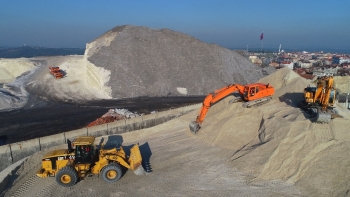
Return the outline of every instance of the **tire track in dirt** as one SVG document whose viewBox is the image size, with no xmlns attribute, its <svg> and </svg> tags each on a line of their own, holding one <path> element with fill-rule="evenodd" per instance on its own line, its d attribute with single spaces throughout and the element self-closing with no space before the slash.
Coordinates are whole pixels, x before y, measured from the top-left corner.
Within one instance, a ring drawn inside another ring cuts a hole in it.
<svg viewBox="0 0 350 197">
<path fill-rule="evenodd" d="M 334 134 L 333 134 L 329 125 L 330 124 L 323 124 L 313 123 L 312 126 L 312 130 L 316 135 L 319 140 L 323 142 L 327 142 L 334 139 Z"/>
</svg>

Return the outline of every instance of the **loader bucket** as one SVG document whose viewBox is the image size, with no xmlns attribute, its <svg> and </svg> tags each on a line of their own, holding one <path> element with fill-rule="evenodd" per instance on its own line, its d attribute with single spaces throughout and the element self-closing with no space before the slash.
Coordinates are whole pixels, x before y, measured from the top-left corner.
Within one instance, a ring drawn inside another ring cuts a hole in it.
<svg viewBox="0 0 350 197">
<path fill-rule="evenodd" d="M 142 157 L 140 151 L 139 146 L 140 145 L 136 144 L 130 149 L 130 154 L 129 161 L 130 169 L 137 175 L 141 175 L 145 174 L 145 171 L 142 165 Z"/>
<path fill-rule="evenodd" d="M 190 126 L 190 131 L 194 134 L 198 133 L 197 132 L 200 128 L 199 124 L 197 122 L 193 121 L 191 123 L 190 121 L 189 128 Z"/>
</svg>

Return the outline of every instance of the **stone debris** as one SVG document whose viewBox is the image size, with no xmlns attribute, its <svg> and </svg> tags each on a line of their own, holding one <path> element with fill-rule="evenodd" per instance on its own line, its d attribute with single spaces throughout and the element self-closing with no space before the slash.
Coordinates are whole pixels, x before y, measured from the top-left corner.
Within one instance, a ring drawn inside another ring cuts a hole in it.
<svg viewBox="0 0 350 197">
<path fill-rule="evenodd" d="M 142 115 L 140 115 L 132 112 L 126 109 L 121 109 L 115 108 L 117 109 L 111 109 L 101 117 L 90 123 L 85 127 L 89 127 L 99 125 L 116 121 L 128 119 L 137 117 Z"/>
<path fill-rule="evenodd" d="M 140 116 L 139 114 L 135 113 L 132 112 L 126 109 L 116 109 L 118 108 L 114 109 L 114 113 L 124 116 L 127 118 L 134 118 Z"/>
</svg>

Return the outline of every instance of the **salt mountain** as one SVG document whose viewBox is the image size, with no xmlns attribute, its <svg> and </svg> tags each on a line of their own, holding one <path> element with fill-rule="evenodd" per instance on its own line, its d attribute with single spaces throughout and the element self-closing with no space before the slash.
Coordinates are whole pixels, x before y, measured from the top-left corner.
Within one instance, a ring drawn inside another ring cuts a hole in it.
<svg viewBox="0 0 350 197">
<path fill-rule="evenodd" d="M 124 25 L 126 26 L 117 26 L 91 42 L 87 44 L 85 55 L 87 59 L 98 67 L 102 67 L 111 71 L 110 79 L 107 85 L 111 87 L 113 98 L 137 97 L 146 96 L 166 96 L 189 95 L 205 95 L 217 89 L 229 84 L 234 83 L 246 84 L 255 82 L 276 70 L 269 68 L 263 69 L 249 62 L 246 58 L 231 50 L 219 46 L 215 44 L 208 44 L 185 34 L 167 29 L 152 29 L 147 27 L 143 27 Z"/>
</svg>

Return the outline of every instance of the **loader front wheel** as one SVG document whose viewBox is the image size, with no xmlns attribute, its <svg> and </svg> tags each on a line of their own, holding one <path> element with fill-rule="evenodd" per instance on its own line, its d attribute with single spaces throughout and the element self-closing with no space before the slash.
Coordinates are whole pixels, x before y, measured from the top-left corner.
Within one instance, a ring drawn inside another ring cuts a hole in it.
<svg viewBox="0 0 350 197">
<path fill-rule="evenodd" d="M 117 181 L 121 178 L 122 174 L 122 170 L 119 164 L 115 163 L 112 163 L 103 168 L 102 172 L 101 170 L 102 178 L 103 180 L 109 183 L 112 183 Z"/>
<path fill-rule="evenodd" d="M 61 186 L 66 187 L 70 187 L 74 185 L 75 185 L 78 180 L 78 176 L 77 173 L 74 168 L 70 166 L 66 166 L 59 170 L 57 174 L 56 175 L 56 182 Z"/>
</svg>

